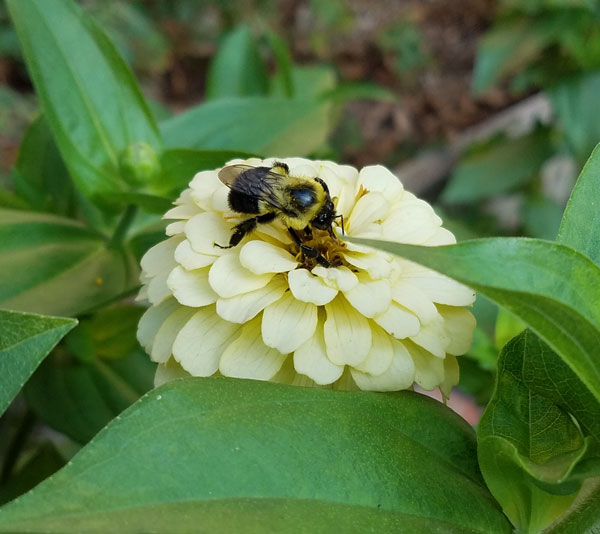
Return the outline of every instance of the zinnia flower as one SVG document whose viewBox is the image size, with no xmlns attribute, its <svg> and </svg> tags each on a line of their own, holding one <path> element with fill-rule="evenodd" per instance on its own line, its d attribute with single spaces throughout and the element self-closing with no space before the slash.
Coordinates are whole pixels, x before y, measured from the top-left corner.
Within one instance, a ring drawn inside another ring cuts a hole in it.
<svg viewBox="0 0 600 534">
<path fill-rule="evenodd" d="M 456 358 L 470 348 L 475 322 L 471 313 L 463 307 L 474 303 L 474 291 L 436 272 L 393 255 L 342 240 L 341 218 L 333 224 L 339 240 L 316 228 L 309 244 L 320 251 L 332 266 L 327 268 L 304 256 L 280 221 L 260 225 L 235 248 L 221 249 L 213 243 L 228 244 L 233 226 L 245 218 L 231 210 L 227 200 L 229 189 L 218 179 L 218 170 L 199 172 L 164 218 L 176 220 L 167 227 L 169 238 L 150 249 L 142 259 L 142 288 L 140 296 L 152 304 L 139 323 L 138 340 L 158 365 L 156 380 L 157 385 L 181 375 L 210 376 L 219 373 L 225 376 L 300 384 L 387 391 L 409 388 L 415 382 L 428 391 L 438 386 L 446 396 L 459 379 Z M 320 177 L 328 186 L 338 214 L 343 214 L 345 235 L 429 246 L 452 244 L 455 239 L 429 205 L 403 189 L 399 180 L 383 166 L 369 166 L 360 170 L 326 161 L 311 161 L 299 158 L 261 160 L 256 158 L 229 162 L 269 167 L 277 160 L 288 164 L 292 176 Z"/>
</svg>

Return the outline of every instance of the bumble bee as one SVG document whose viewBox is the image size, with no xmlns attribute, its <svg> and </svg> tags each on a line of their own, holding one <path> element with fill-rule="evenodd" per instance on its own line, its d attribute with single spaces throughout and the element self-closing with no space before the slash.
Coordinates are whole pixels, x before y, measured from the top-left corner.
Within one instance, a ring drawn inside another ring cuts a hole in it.
<svg viewBox="0 0 600 534">
<path fill-rule="evenodd" d="M 303 243 L 297 232 L 301 229 L 308 240 L 312 239 L 311 227 L 327 231 L 333 239 L 338 240 L 332 228 L 333 220 L 343 216 L 337 215 L 326 183 L 318 177 L 313 178 L 290 176 L 288 164 L 276 162 L 270 167 L 257 167 L 241 164 L 226 166 L 218 174 L 220 181 L 230 188 L 228 199 L 229 206 L 233 211 L 244 214 L 256 214 L 256 216 L 245 220 L 235 226 L 228 245 L 224 246 L 214 243 L 220 248 L 231 248 L 239 244 L 245 235 L 253 231 L 258 224 L 268 223 L 278 218 L 285 224 L 291 237 L 300 248 L 305 256 L 312 258 L 325 267 L 330 267 L 330 263 L 318 250 Z"/>
</svg>

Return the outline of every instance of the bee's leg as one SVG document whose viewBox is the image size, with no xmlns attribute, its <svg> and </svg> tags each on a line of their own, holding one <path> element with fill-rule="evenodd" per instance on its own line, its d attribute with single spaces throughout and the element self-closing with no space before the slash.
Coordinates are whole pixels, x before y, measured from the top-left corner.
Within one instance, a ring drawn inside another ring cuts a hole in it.
<svg viewBox="0 0 600 534">
<path fill-rule="evenodd" d="M 228 246 L 224 246 L 214 243 L 214 246 L 224 249 L 232 248 L 239 244 L 245 235 L 252 232 L 256 227 L 258 223 L 267 223 L 273 221 L 277 215 L 274 212 L 261 215 L 245 220 L 235 226 L 234 227 Z"/>
<path fill-rule="evenodd" d="M 303 230 L 305 236 L 308 241 L 312 240 L 313 236 L 313 234 L 311 229 L 308 224 Z"/>
<path fill-rule="evenodd" d="M 321 265 L 325 267 L 330 267 L 331 265 L 328 260 L 321 255 L 319 251 L 314 248 L 304 244 L 300 239 L 296 233 L 292 228 L 288 227 L 288 231 L 293 239 L 298 245 L 304 254 L 308 257 L 315 258 L 317 262 Z"/>
</svg>

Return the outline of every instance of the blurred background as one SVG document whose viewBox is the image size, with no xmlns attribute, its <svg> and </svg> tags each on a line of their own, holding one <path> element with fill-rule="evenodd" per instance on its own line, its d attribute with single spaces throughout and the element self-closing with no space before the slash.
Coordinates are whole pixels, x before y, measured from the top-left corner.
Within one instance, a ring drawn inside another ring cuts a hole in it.
<svg viewBox="0 0 600 534">
<path fill-rule="evenodd" d="M 195 146 L 193 136 L 177 140 L 184 124 L 193 134 L 194 120 L 208 120 L 209 112 L 190 115 L 198 104 L 223 101 L 227 110 L 227 99 L 260 97 L 254 112 L 240 120 L 235 116 L 196 142 L 207 148 L 238 150 L 266 155 L 307 155 L 360 166 L 381 162 L 395 171 L 409 190 L 430 201 L 459 240 L 494 235 L 523 235 L 554 240 L 566 201 L 579 171 L 600 138 L 600 2 L 593 0 L 238 0 L 81 0 L 81 4 L 105 30 L 133 70 L 166 137 L 174 136 L 173 146 Z M 13 188 L 12 172 L 23 136 L 39 109 L 16 36 L 4 5 L 0 2 L 0 190 Z M 466 418 L 476 423 L 479 405 L 489 400 L 498 350 L 522 326 L 481 296 L 474 307 L 478 322 L 473 350 L 461 360 L 461 390 L 476 402 L 460 408 Z M 66 433 L 81 444 L 105 423 L 103 418 L 81 432 Z M 276 139 L 263 146 L 255 143 L 270 130 L 277 131 Z M 289 99 L 280 112 L 269 103 Z M 133 347 L 134 319 L 127 332 Z"/>
</svg>

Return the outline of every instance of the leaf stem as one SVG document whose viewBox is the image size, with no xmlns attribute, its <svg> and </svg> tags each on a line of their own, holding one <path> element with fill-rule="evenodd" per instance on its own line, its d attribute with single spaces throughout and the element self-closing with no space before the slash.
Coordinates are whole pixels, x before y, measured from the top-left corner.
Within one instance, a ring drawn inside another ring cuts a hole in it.
<svg viewBox="0 0 600 534">
<path fill-rule="evenodd" d="M 137 205 L 129 204 L 123 213 L 116 227 L 114 232 L 109 241 L 107 246 L 110 248 L 114 248 L 119 246 L 122 242 L 131 224 L 137 213 Z"/>
</svg>

